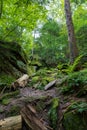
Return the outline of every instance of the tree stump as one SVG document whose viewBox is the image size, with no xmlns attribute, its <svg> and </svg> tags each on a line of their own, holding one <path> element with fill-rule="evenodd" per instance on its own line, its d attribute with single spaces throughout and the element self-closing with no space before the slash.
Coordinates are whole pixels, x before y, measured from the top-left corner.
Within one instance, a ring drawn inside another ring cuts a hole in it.
<svg viewBox="0 0 87 130">
<path fill-rule="evenodd" d="M 27 84 L 28 82 L 29 76 L 26 74 L 25 74 L 19 78 L 14 82 L 11 84 L 11 89 L 15 90 L 19 88 L 20 87 L 24 88 Z"/>
</svg>

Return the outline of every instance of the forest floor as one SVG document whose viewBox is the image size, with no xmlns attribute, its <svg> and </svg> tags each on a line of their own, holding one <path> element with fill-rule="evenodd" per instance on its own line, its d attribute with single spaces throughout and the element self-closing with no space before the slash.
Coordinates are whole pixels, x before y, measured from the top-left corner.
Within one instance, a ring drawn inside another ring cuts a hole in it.
<svg viewBox="0 0 87 130">
<path fill-rule="evenodd" d="M 0 104 L 0 112 L 1 110 L 0 115 L 0 119 L 2 119 L 10 115 L 11 114 L 10 111 L 11 113 L 11 108 L 12 108 L 14 107 L 15 109 L 15 106 L 21 109 L 27 104 L 30 102 L 31 102 L 41 99 L 48 99 L 49 101 L 49 97 L 51 99 L 56 96 L 57 96 L 56 89 L 56 88 L 51 89 L 46 91 L 42 90 L 38 90 L 37 88 L 37 90 L 33 88 L 27 87 L 23 88 L 19 88 L 19 94 L 15 97 L 16 96 L 12 97 L 11 97 L 8 99 L 3 100 L 4 102 Z M 12 113 L 13 115 L 13 112 Z"/>
<path fill-rule="evenodd" d="M 51 129 L 48 130 L 51 130 L 56 129 L 52 127 L 55 126 L 56 126 L 62 129 L 62 121 L 64 121 L 64 116 L 66 117 L 67 112 L 69 115 L 70 113 L 71 111 L 73 117 L 73 113 L 77 113 L 76 117 L 77 115 L 78 117 L 78 113 L 82 116 L 81 114 L 87 110 L 87 97 L 85 92 L 87 92 L 87 89 L 83 87 L 84 88 L 79 89 L 75 89 L 74 93 L 73 91 L 72 93 L 73 88 L 66 93 L 66 92 L 63 85 L 61 81 L 68 77 L 64 76 L 66 77 L 58 78 L 56 84 L 52 85 L 52 84 L 54 80 L 51 82 L 50 82 L 52 86 L 46 90 L 45 89 L 47 85 L 41 90 L 37 88 L 32 87 L 28 86 L 31 84 L 27 84 L 26 87 L 22 88 L 18 87 L 17 89 L 13 91 L 10 89 L 5 90 L 2 96 L 0 94 L 0 119 L 4 119 L 4 118 L 13 116 L 18 115 L 20 115 L 20 111 L 26 106 L 28 105 L 32 105 L 35 109 L 40 120 L 44 121 L 46 125 L 46 126 L 50 126 Z M 61 90 L 63 89 L 65 93 L 64 94 Z M 71 118 L 73 118 L 72 120 L 73 122 L 74 117 Z M 65 83 L 64 85 L 66 85 L 66 81 Z M 81 95 L 83 96 L 79 96 L 79 94 Z M 57 85 L 60 84 L 60 86 Z M 71 116 L 71 115 L 68 116 L 72 117 Z M 68 117 L 67 118 L 68 120 Z"/>
</svg>

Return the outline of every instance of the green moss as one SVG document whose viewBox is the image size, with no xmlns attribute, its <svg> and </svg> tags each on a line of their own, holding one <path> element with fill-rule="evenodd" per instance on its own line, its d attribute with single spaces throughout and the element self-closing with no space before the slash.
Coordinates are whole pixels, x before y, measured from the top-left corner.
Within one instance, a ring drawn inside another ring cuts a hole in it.
<svg viewBox="0 0 87 130">
<path fill-rule="evenodd" d="M 4 85 L 2 84 L 9 85 L 13 82 L 15 81 L 15 77 L 9 75 L 3 74 L 1 74 L 0 77 L 0 84 Z"/>
<path fill-rule="evenodd" d="M 17 91 L 4 94 L 0 100 L 0 103 L 4 105 L 8 105 L 10 102 L 10 98 L 15 97 L 19 94 L 19 90 L 17 90 Z"/>
<path fill-rule="evenodd" d="M 7 116 L 14 116 L 19 114 L 20 112 L 20 107 L 18 106 L 12 106 L 10 110 L 6 115 Z"/>
<path fill-rule="evenodd" d="M 5 88 L 4 92 L 6 92 L 11 88 L 9 88 L 11 84 L 11 83 L 15 81 L 15 77 L 10 75 L 4 74 L 0 74 L 0 91 L 4 90 L 2 89 Z"/>
<path fill-rule="evenodd" d="M 63 125 L 65 130 L 87 130 L 87 124 L 86 126 L 87 122 L 87 118 L 86 120 L 84 116 L 86 115 L 82 116 L 84 115 L 80 113 L 68 112 L 64 114 Z"/>
<path fill-rule="evenodd" d="M 18 90 L 14 92 L 11 92 L 4 94 L 0 100 L 5 99 L 6 99 L 10 98 L 15 97 L 19 94 L 19 90 Z"/>
<path fill-rule="evenodd" d="M 37 83 L 39 80 L 39 76 L 34 76 L 32 79 L 33 84 L 34 83 Z"/>
<path fill-rule="evenodd" d="M 3 99 L 1 103 L 1 104 L 6 105 L 7 105 L 11 102 L 10 101 L 9 99 Z"/>
<path fill-rule="evenodd" d="M 10 42 L 0 41 L 0 76 L 1 74 L 1 73 L 6 74 L 7 74 L 8 77 L 9 75 L 12 76 L 14 75 L 16 77 L 20 75 L 21 73 L 25 73 L 27 72 L 26 69 L 27 57 L 25 53 L 20 44 L 19 44 L 15 42 Z M 6 81 L 8 82 L 7 79 Z"/>
<path fill-rule="evenodd" d="M 18 114 L 20 110 L 20 107 L 18 106 L 12 106 L 10 111 L 12 115 L 13 114 Z"/>
<path fill-rule="evenodd" d="M 40 100 L 36 106 L 36 110 L 39 111 L 43 111 L 44 107 L 45 109 L 45 104 L 43 100 Z"/>
<path fill-rule="evenodd" d="M 49 119 L 51 123 L 52 128 L 55 130 L 56 130 L 57 124 L 57 119 L 58 121 L 57 116 L 57 111 L 59 104 L 59 99 L 57 98 L 53 98 L 52 103 L 52 105 L 48 113 Z"/>
<path fill-rule="evenodd" d="M 7 105 L 10 103 L 10 98 L 15 97 L 17 97 L 18 93 L 19 95 L 19 90 L 17 90 L 17 91 L 4 94 L 0 99 L 0 104 Z"/>
</svg>

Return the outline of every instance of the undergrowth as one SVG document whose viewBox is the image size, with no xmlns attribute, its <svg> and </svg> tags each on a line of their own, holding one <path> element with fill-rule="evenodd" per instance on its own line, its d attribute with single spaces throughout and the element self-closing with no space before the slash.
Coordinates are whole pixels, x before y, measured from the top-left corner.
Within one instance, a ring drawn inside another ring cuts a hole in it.
<svg viewBox="0 0 87 130">
<path fill-rule="evenodd" d="M 68 107 L 67 111 L 74 110 L 76 112 L 83 113 L 81 112 L 86 112 L 87 110 L 87 103 L 84 101 L 77 101 L 73 103 Z"/>
<path fill-rule="evenodd" d="M 5 84 L 9 85 L 16 80 L 15 79 L 14 77 L 9 75 L 1 74 L 0 77 L 0 84 Z"/>
<path fill-rule="evenodd" d="M 83 90 L 81 89 L 85 87 L 86 88 L 85 86 L 87 86 L 87 69 L 85 69 L 80 71 L 72 73 L 69 74 L 67 79 L 63 85 L 63 87 L 61 89 L 63 93 L 67 93 L 80 92 L 80 90 Z M 87 90 L 86 89 L 86 91 L 87 91 Z"/>
</svg>

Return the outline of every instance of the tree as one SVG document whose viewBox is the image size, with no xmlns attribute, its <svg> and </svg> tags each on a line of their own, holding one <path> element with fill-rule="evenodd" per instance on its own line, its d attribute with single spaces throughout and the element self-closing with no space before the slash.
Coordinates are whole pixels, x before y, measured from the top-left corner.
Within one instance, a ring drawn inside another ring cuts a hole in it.
<svg viewBox="0 0 87 130">
<path fill-rule="evenodd" d="M 65 49 L 66 44 L 65 43 L 67 37 L 64 37 L 64 33 L 63 35 L 61 25 L 56 22 L 57 21 L 52 20 L 48 20 L 39 31 L 40 36 L 37 38 L 36 39 L 36 45 L 37 45 L 39 46 L 35 48 L 35 53 L 37 54 L 38 52 L 38 55 L 42 58 L 40 59 L 46 63 L 46 65 L 54 67 L 54 66 L 58 65 L 59 62 L 66 62 Z M 62 32 L 62 37 L 61 35 Z"/>
<path fill-rule="evenodd" d="M 65 6 L 65 9 L 66 21 L 68 33 L 69 46 L 70 50 L 70 63 L 72 64 L 75 60 L 75 59 L 78 55 L 78 49 L 77 48 L 75 35 L 74 28 L 72 20 L 72 17 L 70 5 L 70 1 L 68 0 L 64 0 L 65 4 L 64 2 Z"/>
<path fill-rule="evenodd" d="M 25 0 L 20 0 L 22 1 L 16 0 L 7 0 L 7 1 L 5 0 L 3 4 L 3 0 L 1 0 L 0 3 L 0 31 L 1 29 L 0 34 L 0 40 L 3 41 L 3 40 L 6 41 L 15 41 L 20 42 L 21 39 L 23 39 L 22 36 L 26 31 L 26 35 L 30 32 L 37 26 L 37 22 L 39 21 L 43 21 L 46 17 L 46 10 L 44 6 L 43 6 L 38 2 L 39 3 L 33 2 L 32 1 L 32 0 L 27 1 Z"/>
</svg>

